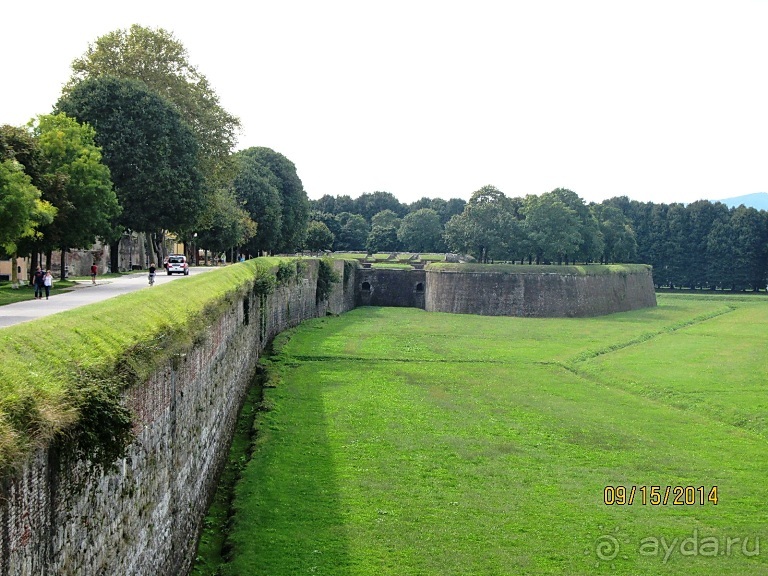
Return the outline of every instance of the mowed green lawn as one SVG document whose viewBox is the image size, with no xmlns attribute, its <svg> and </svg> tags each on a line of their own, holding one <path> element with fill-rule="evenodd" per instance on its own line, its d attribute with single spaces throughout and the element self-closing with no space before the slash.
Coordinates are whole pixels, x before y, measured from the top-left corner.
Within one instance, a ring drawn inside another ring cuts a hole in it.
<svg viewBox="0 0 768 576">
<path fill-rule="evenodd" d="M 257 419 L 258 441 L 237 490 L 230 543 L 231 560 L 222 572 L 240 575 L 426 575 L 619 574 L 752 575 L 768 573 L 768 301 L 761 298 L 704 298 L 661 295 L 657 308 L 590 319 L 522 319 L 427 313 L 416 309 L 360 308 L 339 317 L 314 320 L 280 336 L 268 367 L 276 374 L 265 394 L 266 411 Z M 693 505 L 674 505 L 674 487 L 666 505 L 650 505 L 651 486 L 692 486 Z M 605 486 L 636 487 L 633 505 L 605 505 Z M 708 499 L 716 485 L 717 505 Z"/>
</svg>

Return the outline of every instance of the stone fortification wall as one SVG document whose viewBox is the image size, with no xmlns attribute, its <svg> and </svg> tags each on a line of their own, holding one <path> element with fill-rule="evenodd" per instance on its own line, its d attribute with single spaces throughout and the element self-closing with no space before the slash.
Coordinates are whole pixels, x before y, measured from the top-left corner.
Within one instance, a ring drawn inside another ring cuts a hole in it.
<svg viewBox="0 0 768 576">
<path fill-rule="evenodd" d="M 170 360 L 143 383 L 126 391 L 124 399 L 135 413 L 136 440 L 112 472 L 89 478 L 83 463 L 63 468 L 58 464 L 65 456 L 56 445 L 38 449 L 17 476 L 0 486 L 0 575 L 25 576 L 185 575 L 192 563 L 197 534 L 220 469 L 226 459 L 237 414 L 261 351 L 276 334 L 309 318 L 348 311 L 357 305 L 408 306 L 443 312 L 524 316 L 592 316 L 656 305 L 650 267 L 630 266 L 593 273 L 525 273 L 504 271 L 438 268 L 423 270 L 360 270 L 338 261 L 333 264 L 342 281 L 334 285 L 327 302 L 316 305 L 318 261 L 308 261 L 304 274 L 268 295 L 251 292 L 233 303 L 197 338 L 195 346 Z"/>
<path fill-rule="evenodd" d="M 541 317 L 588 317 L 632 310 L 657 305 L 650 266 L 641 265 L 621 266 L 615 271 L 599 266 L 592 273 L 583 271 L 548 273 L 544 272 L 528 273 L 522 265 L 520 271 L 496 271 L 490 265 L 486 271 L 464 271 L 460 269 L 427 269 L 426 280 L 425 309 L 429 311 L 486 315 Z"/>
<path fill-rule="evenodd" d="M 306 319 L 331 312 L 340 313 L 354 307 L 354 274 L 347 274 L 346 281 L 336 285 L 327 303 L 315 304 L 318 261 L 309 261 L 305 275 L 265 297 L 251 293 L 231 305 L 200 337 L 197 344 L 185 354 L 176 356 L 145 382 L 126 391 L 125 402 L 134 410 L 136 439 L 125 458 L 115 463 L 115 470 L 89 479 L 83 463 L 62 470 L 58 463 L 63 454 L 54 446 L 39 449 L 19 474 L 0 488 L 0 574 L 17 576 L 59 575 L 83 576 L 98 575 L 175 576 L 187 573 L 193 561 L 196 539 L 219 472 L 226 458 L 237 415 L 252 377 L 259 354 L 274 335 Z M 343 262 L 335 262 L 336 271 L 343 275 Z"/>
<path fill-rule="evenodd" d="M 381 306 L 425 308 L 426 274 L 424 270 L 401 269 L 359 269 L 357 275 L 357 297 L 356 304 L 360 306 Z"/>
</svg>

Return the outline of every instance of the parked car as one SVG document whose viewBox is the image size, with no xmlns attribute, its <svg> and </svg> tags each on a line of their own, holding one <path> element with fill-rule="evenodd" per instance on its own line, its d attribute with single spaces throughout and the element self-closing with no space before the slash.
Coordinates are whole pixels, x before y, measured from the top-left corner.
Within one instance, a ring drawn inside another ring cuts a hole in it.
<svg viewBox="0 0 768 576">
<path fill-rule="evenodd" d="M 186 257 L 183 255 L 179 255 L 173 254 L 168 256 L 166 266 L 167 274 L 170 275 L 174 273 L 181 273 L 185 275 L 189 275 L 189 268 Z"/>
</svg>

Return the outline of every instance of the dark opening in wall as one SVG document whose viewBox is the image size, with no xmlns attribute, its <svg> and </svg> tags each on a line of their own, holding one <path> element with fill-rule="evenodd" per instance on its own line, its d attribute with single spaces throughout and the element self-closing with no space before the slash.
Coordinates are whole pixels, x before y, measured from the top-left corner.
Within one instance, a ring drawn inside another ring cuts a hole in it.
<svg viewBox="0 0 768 576">
<path fill-rule="evenodd" d="M 421 282 L 420 282 L 416 284 L 415 289 L 416 292 L 424 292 L 424 284 Z"/>
<path fill-rule="evenodd" d="M 371 290 L 371 286 L 369 282 L 366 281 L 362 283 L 361 290 L 364 291 L 369 291 Z"/>
</svg>

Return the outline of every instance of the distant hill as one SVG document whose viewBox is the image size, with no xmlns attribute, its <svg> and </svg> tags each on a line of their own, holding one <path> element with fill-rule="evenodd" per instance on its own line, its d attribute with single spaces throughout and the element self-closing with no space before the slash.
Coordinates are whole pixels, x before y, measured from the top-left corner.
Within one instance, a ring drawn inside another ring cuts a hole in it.
<svg viewBox="0 0 768 576">
<path fill-rule="evenodd" d="M 768 193 L 765 192 L 755 193 L 718 200 L 729 207 L 736 207 L 742 204 L 748 207 L 752 207 L 761 210 L 768 210 Z"/>
</svg>

